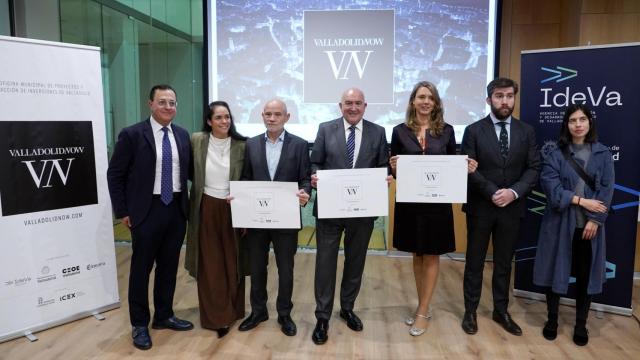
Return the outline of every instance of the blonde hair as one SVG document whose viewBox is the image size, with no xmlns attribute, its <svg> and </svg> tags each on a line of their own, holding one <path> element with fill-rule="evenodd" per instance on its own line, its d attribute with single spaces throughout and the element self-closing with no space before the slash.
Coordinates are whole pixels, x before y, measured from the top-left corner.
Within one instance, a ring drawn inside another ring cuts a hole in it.
<svg viewBox="0 0 640 360">
<path fill-rule="evenodd" d="M 430 115 L 429 122 L 429 132 L 431 136 L 436 137 L 441 135 L 445 126 L 444 117 L 443 119 L 444 110 L 442 104 L 442 102 L 436 87 L 433 83 L 426 81 L 421 81 L 416 84 L 412 90 L 406 111 L 405 122 L 408 127 L 415 133 L 418 134 L 420 127 L 416 122 L 416 110 L 413 104 L 418 90 L 423 87 L 427 88 L 432 94 L 434 101 L 434 107 Z"/>
</svg>

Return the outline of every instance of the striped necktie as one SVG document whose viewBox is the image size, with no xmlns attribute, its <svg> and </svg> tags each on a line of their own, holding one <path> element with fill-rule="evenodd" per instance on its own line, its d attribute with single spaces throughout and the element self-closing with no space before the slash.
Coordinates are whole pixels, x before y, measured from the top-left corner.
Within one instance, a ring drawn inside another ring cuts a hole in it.
<svg viewBox="0 0 640 360">
<path fill-rule="evenodd" d="M 355 131 L 356 127 L 352 125 L 352 126 L 349 127 L 350 132 L 347 141 L 347 152 L 348 168 L 353 168 L 354 162 L 355 140 Z"/>
</svg>

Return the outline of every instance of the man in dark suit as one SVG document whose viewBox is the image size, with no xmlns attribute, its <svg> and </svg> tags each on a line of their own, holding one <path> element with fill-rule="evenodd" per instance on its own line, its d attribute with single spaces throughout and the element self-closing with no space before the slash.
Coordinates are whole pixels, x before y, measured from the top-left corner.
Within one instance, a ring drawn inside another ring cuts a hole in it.
<svg viewBox="0 0 640 360">
<path fill-rule="evenodd" d="M 366 258 L 366 254 L 374 224 L 375 216 L 366 218 L 330 219 L 317 219 L 316 228 L 317 250 L 315 272 L 315 290 L 317 323 L 311 338 L 315 344 L 324 344 L 328 338 L 328 322 L 331 316 L 334 300 L 337 260 L 341 236 L 344 231 L 344 251 L 345 259 L 340 294 L 341 316 L 352 331 L 362 331 L 363 327 L 362 322 L 353 311 L 355 301 L 359 291 Z M 367 105 L 363 93 L 360 89 L 350 88 L 343 93 L 339 106 L 343 117 L 320 124 L 311 155 L 312 175 L 312 186 L 316 187 L 318 179 L 315 174 L 316 170 L 335 169 L 388 167 L 388 149 L 384 128 L 362 118 Z M 314 215 L 317 215 L 317 203 L 323 199 L 318 199 L 314 207 Z"/>
<path fill-rule="evenodd" d="M 534 129 L 529 125 L 512 117 L 518 86 L 512 79 L 498 78 L 488 83 L 486 103 L 491 106 L 491 113 L 486 117 L 468 126 L 464 133 L 461 146 L 462 152 L 478 162 L 478 169 L 469 175 L 468 199 L 462 210 L 466 212 L 467 228 L 467 246 L 463 288 L 465 308 L 462 324 L 463 330 L 469 334 L 475 334 L 478 330 L 476 312 L 480 299 L 484 265 L 489 239 L 493 240 L 493 268 L 492 287 L 494 308 L 492 318 L 510 333 L 519 336 L 522 332 L 520 328 L 508 313 L 509 290 L 512 258 L 521 220 L 526 214 L 526 197 L 537 182 L 540 164 Z"/>
<path fill-rule="evenodd" d="M 148 299 L 149 276 L 155 262 L 154 303 L 155 310 L 152 327 L 156 329 L 189 330 L 193 328 L 192 323 L 175 317 L 172 307 L 180 249 L 184 238 L 188 208 L 187 181 L 191 159 L 190 139 L 187 131 L 171 122 L 175 118 L 177 104 L 175 91 L 168 85 L 156 85 L 151 89 L 148 103 L 151 115 L 148 119 L 123 129 L 120 133 L 107 172 L 109 189 L 115 216 L 130 229 L 132 238 L 132 252 L 128 294 L 130 320 L 133 327 L 132 334 L 134 346 L 144 350 L 151 348 L 152 344 L 148 329 L 150 314 Z"/>
<path fill-rule="evenodd" d="M 248 140 L 246 146 L 243 172 L 241 180 L 297 182 L 299 187 L 297 195 L 301 206 L 306 205 L 311 190 L 310 181 L 309 153 L 307 141 L 284 130 L 284 126 L 290 117 L 285 103 L 277 98 L 267 102 L 262 113 L 262 117 L 267 131 Z M 279 278 L 278 295 L 276 303 L 279 324 L 283 333 L 288 336 L 294 336 L 298 330 L 290 315 L 293 305 L 292 300 L 294 260 L 298 242 L 298 229 L 247 229 L 251 280 L 250 298 L 252 313 L 239 325 L 239 331 L 247 331 L 256 327 L 259 323 L 268 320 L 267 303 L 267 273 L 269 246 L 273 244 Z"/>
</svg>

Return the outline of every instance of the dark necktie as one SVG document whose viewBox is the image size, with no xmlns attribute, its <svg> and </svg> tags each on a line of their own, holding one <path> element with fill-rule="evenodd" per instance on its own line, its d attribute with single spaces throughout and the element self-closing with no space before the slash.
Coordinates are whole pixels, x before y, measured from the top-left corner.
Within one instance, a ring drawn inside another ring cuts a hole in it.
<svg viewBox="0 0 640 360">
<path fill-rule="evenodd" d="M 161 181 L 161 190 L 160 197 L 162 202 L 167 205 L 172 201 L 173 195 L 172 167 L 172 151 L 171 146 L 168 135 L 168 128 L 163 126 L 162 130 L 164 133 L 162 141 L 162 158 Z"/>
<path fill-rule="evenodd" d="M 500 151 L 501 155 L 506 158 L 508 154 L 508 135 L 506 127 L 506 123 L 503 121 L 501 121 L 497 123 L 501 128 L 499 137 Z"/>
<path fill-rule="evenodd" d="M 347 152 L 348 168 L 353 168 L 354 159 L 355 143 L 355 126 L 350 126 L 349 128 L 350 132 L 347 141 Z"/>
</svg>

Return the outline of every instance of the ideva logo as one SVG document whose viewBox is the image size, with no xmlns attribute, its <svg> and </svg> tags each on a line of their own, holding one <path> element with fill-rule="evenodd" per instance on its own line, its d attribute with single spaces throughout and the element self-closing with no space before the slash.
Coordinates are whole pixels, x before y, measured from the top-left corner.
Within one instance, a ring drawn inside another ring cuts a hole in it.
<svg viewBox="0 0 640 360">
<path fill-rule="evenodd" d="M 539 90 L 543 93 L 543 100 L 539 107 L 546 108 L 554 107 L 563 108 L 576 103 L 586 103 L 592 107 L 605 106 L 611 107 L 616 106 L 622 106 L 622 96 L 620 92 L 613 90 L 608 90 L 607 85 L 597 86 L 587 85 L 586 88 L 580 88 L 576 89 L 576 86 L 566 86 L 563 88 L 543 87 Z M 542 66 L 541 68 L 543 77 L 540 81 L 540 84 L 551 83 L 560 83 L 570 79 L 578 78 L 578 70 L 562 66 L 556 65 L 555 68 Z"/>
</svg>

